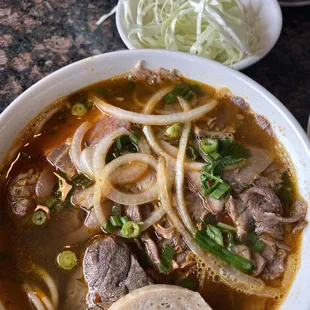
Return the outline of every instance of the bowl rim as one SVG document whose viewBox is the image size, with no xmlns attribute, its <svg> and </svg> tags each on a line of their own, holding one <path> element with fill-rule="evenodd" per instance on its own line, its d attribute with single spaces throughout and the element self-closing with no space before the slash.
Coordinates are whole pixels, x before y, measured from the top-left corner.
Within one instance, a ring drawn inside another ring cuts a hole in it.
<svg viewBox="0 0 310 310">
<path fill-rule="evenodd" d="M 253 65 L 258 62 L 266 56 L 273 48 L 277 42 L 279 38 L 282 31 L 283 23 L 283 16 L 281 8 L 278 0 L 267 0 L 269 1 L 263 4 L 273 6 L 276 11 L 273 21 L 273 23 L 277 22 L 277 26 L 273 36 L 273 41 L 270 41 L 269 45 L 265 49 L 261 50 L 256 54 L 248 56 L 237 62 L 227 67 L 229 67 L 238 70 L 242 70 L 248 67 Z M 128 49 L 142 49 L 138 48 L 131 42 L 126 34 L 126 30 L 123 25 L 124 17 L 123 15 L 124 11 L 123 0 L 119 0 L 117 5 L 116 12 L 116 24 L 117 30 L 123 42 Z M 199 56 L 207 59 L 209 59 L 205 57 Z"/>
<path fill-rule="evenodd" d="M 51 74 L 45 77 L 33 85 L 14 100 L 0 115 L 0 128 L 12 118 L 15 114 L 19 114 L 22 119 L 21 112 L 16 113 L 20 105 L 24 103 L 36 92 L 40 93 L 43 87 L 47 87 L 60 80 L 66 75 L 70 75 L 80 69 L 85 69 L 86 63 L 93 63 L 97 60 L 102 62 L 111 64 L 111 60 L 117 58 L 125 58 L 129 55 L 136 56 L 140 58 L 147 57 L 151 59 L 155 56 L 166 57 L 170 59 L 177 57 L 177 60 L 191 62 L 202 62 L 220 70 L 226 71 L 234 83 L 243 85 L 257 93 L 263 100 L 272 103 L 276 111 L 282 118 L 284 124 L 288 124 L 292 129 L 302 149 L 306 150 L 304 157 L 310 163 L 310 141 L 306 133 L 296 119 L 291 113 L 278 99 L 262 86 L 244 74 L 228 67 L 215 61 L 186 53 L 172 51 L 147 49 L 141 50 L 129 50 L 117 51 L 90 57 L 76 62 L 59 69 Z M 34 118 L 45 108 L 37 107 L 31 112 Z M 302 309 L 307 309 L 307 304 L 302 303 Z M 310 302 L 310 297 L 309 296 L 302 299 Z M 16 138 L 15 137 L 11 139 L 11 146 Z M 293 164 L 297 171 L 302 169 L 297 169 L 295 163 Z M 303 241 L 302 249 L 306 246 Z M 310 227 L 308 227 L 307 232 L 308 236 Z M 111 76 L 115 75 L 112 70 Z M 308 209 L 308 217 L 310 213 L 310 210 Z M 298 274 L 303 270 L 300 268 Z M 288 296 L 293 287 L 289 290 Z M 46 106 L 53 103 L 49 102 Z M 295 280 L 292 285 L 297 281 Z M 216 75 L 215 71 L 213 74 Z"/>
</svg>

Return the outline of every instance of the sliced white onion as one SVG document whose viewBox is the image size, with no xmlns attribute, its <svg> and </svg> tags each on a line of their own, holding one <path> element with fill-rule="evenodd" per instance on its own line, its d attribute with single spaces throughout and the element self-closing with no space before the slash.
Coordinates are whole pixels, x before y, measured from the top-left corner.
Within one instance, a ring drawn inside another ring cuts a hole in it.
<svg viewBox="0 0 310 310">
<path fill-rule="evenodd" d="M 174 161 L 177 155 L 178 150 L 167 142 L 163 141 L 158 142 L 158 141 L 154 134 L 152 126 L 144 126 L 143 131 L 149 144 L 153 150 L 157 155 L 161 155 L 165 157 L 168 161 Z M 147 114 L 151 114 L 158 103 L 164 96 L 172 91 L 173 87 L 170 86 L 159 91 L 154 94 L 148 101 L 145 106 L 144 113 Z M 204 164 L 196 162 L 186 161 L 186 168 L 192 170 L 196 170 L 201 171 Z"/>
<path fill-rule="evenodd" d="M 84 136 L 91 126 L 90 122 L 84 122 L 75 132 L 74 134 L 71 142 L 69 154 L 72 162 L 77 170 L 81 172 L 86 173 L 83 169 L 83 168 L 80 163 L 80 158 L 82 151 L 82 143 Z"/>
<path fill-rule="evenodd" d="M 146 230 L 153 225 L 159 221 L 165 214 L 165 212 L 162 206 L 158 207 L 157 207 L 143 223 L 142 229 L 143 231 Z"/>
<path fill-rule="evenodd" d="M 183 222 L 189 231 L 193 234 L 196 230 L 196 227 L 192 220 L 188 211 L 186 205 L 184 197 L 184 165 L 185 161 L 188 138 L 191 128 L 191 122 L 186 122 L 183 127 L 182 133 L 179 144 L 175 169 L 176 174 L 175 181 L 176 194 L 177 208 L 179 214 Z M 190 107 L 188 103 L 184 99 L 180 97 L 179 100 L 184 110 L 184 111 L 188 111 Z"/>
<path fill-rule="evenodd" d="M 91 145 L 90 147 L 85 148 L 82 152 L 80 156 L 80 163 L 82 171 L 88 175 L 92 177 L 94 176 L 93 163 L 93 157 L 94 149 Z"/>
<path fill-rule="evenodd" d="M 27 294 L 29 299 L 35 308 L 37 310 L 46 310 L 46 309 L 42 302 L 36 293 L 30 288 L 29 284 L 25 283 L 24 282 L 23 287 Z"/>
<path fill-rule="evenodd" d="M 96 146 L 94 151 L 93 158 L 93 164 L 94 178 L 98 178 L 101 172 L 105 166 L 106 164 L 106 157 L 110 148 L 114 142 L 114 140 L 118 137 L 122 135 L 130 135 L 130 133 L 126 128 L 122 127 L 118 128 L 109 134 L 102 138 Z"/>
<path fill-rule="evenodd" d="M 218 100 L 213 100 L 206 104 L 187 112 L 183 112 L 166 115 L 147 115 L 126 110 L 117 107 L 109 104 L 95 95 L 91 93 L 90 98 L 102 112 L 113 116 L 117 118 L 124 119 L 130 121 L 134 123 L 146 125 L 154 125 L 158 126 L 171 125 L 175 123 L 195 120 L 201 117 L 212 110 L 218 104 Z"/>
<path fill-rule="evenodd" d="M 34 135 L 38 135 L 41 131 L 46 122 L 54 115 L 64 106 L 62 105 L 55 105 L 54 107 L 47 111 L 43 113 L 42 117 L 37 125 L 36 129 L 35 130 Z"/>
<path fill-rule="evenodd" d="M 108 164 L 104 169 L 97 182 L 101 188 L 102 194 L 111 200 L 118 203 L 128 205 L 139 205 L 147 203 L 156 200 L 158 196 L 156 183 L 147 190 L 141 193 L 136 194 L 132 194 L 124 193 L 114 188 L 110 181 L 109 176 L 116 168 L 122 165 L 133 162 L 143 162 L 148 164 L 156 170 L 156 161 L 153 156 L 145 154 L 139 154 L 127 154 L 117 158 Z"/>
<path fill-rule="evenodd" d="M 41 278 L 45 283 L 49 289 L 52 303 L 55 309 L 57 309 L 58 305 L 59 296 L 58 295 L 58 291 L 55 283 L 51 276 L 50 276 L 48 272 L 47 272 L 42 268 L 36 265 L 33 269 L 33 272 Z"/>
<path fill-rule="evenodd" d="M 167 189 L 165 159 L 159 156 L 157 170 L 157 177 L 162 181 L 158 183 L 159 200 L 160 198 L 161 205 L 169 218 L 172 224 L 181 234 L 185 242 L 192 252 L 204 262 L 207 268 L 209 268 L 217 275 L 230 287 L 248 294 L 252 294 L 260 296 L 271 297 L 279 296 L 281 292 L 280 289 L 267 287 L 262 280 L 248 276 L 228 265 L 215 256 L 205 252 L 197 245 L 180 220 L 171 204 L 171 199 Z"/>
<path fill-rule="evenodd" d="M 147 164 L 151 166 L 156 170 L 156 161 L 153 156 L 147 154 L 133 153 L 121 156 L 117 158 L 105 166 L 98 179 L 95 185 L 94 198 L 94 208 L 96 216 L 101 226 L 104 227 L 108 218 L 102 212 L 100 204 L 102 195 L 117 203 L 128 205 L 139 205 L 147 203 L 156 200 L 158 197 L 158 195 L 156 183 L 144 192 L 133 194 L 124 193 L 114 188 L 111 182 L 109 177 L 114 170 L 123 165 L 133 162 L 142 162 Z"/>
</svg>

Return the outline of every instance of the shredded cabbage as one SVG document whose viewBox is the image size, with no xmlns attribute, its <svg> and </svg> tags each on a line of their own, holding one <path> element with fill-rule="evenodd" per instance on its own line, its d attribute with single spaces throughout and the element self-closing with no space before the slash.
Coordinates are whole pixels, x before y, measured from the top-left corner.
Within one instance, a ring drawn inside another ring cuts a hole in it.
<svg viewBox="0 0 310 310">
<path fill-rule="evenodd" d="M 125 12 L 125 22 L 129 31 L 128 37 L 133 44 L 138 48 L 153 48 L 166 49 L 186 52 L 216 60 L 226 65 L 231 65 L 239 61 L 248 55 L 255 53 L 258 47 L 259 37 L 255 28 L 257 14 L 254 9 L 251 2 L 246 6 L 242 4 L 239 0 L 123 0 Z"/>
</svg>

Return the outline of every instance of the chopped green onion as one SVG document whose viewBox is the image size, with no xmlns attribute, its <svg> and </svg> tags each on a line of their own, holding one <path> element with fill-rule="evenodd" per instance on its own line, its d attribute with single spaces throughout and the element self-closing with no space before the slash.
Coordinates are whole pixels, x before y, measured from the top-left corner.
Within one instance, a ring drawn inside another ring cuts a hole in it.
<svg viewBox="0 0 310 310">
<path fill-rule="evenodd" d="M 58 254 L 57 258 L 57 262 L 60 268 L 61 268 L 64 270 L 69 271 L 76 267 L 78 263 L 78 259 L 76 255 L 73 251 L 69 250 L 65 250 Z"/>
<path fill-rule="evenodd" d="M 235 141 L 233 141 L 229 139 L 225 139 L 220 142 L 219 153 L 224 157 L 229 156 L 234 159 L 247 158 L 251 156 L 251 154 L 249 150 L 247 149 L 241 144 Z"/>
<path fill-rule="evenodd" d="M 112 226 L 117 227 L 122 227 L 123 225 L 123 224 L 119 217 L 114 215 L 113 214 L 110 218 L 110 223 L 111 221 Z"/>
<path fill-rule="evenodd" d="M 223 237 L 221 231 L 217 227 L 207 223 L 205 231 L 207 235 L 210 239 L 214 241 L 218 244 L 222 246 L 224 246 Z"/>
<path fill-rule="evenodd" d="M 174 103 L 172 102 L 176 101 L 177 98 L 176 97 L 173 93 L 169 93 L 163 97 L 164 102 L 167 104 Z"/>
<path fill-rule="evenodd" d="M 187 158 L 194 161 L 198 159 L 199 158 L 199 154 L 197 150 L 192 146 L 188 145 L 186 149 L 186 154 Z"/>
<path fill-rule="evenodd" d="M 202 183 L 208 182 L 209 180 L 213 180 L 219 183 L 224 183 L 224 181 L 218 176 L 213 175 L 207 172 L 203 172 L 201 175 L 201 179 Z"/>
<path fill-rule="evenodd" d="M 120 135 L 122 136 L 117 137 L 115 141 L 116 150 L 120 152 L 124 150 L 126 150 L 132 153 L 136 153 L 138 151 L 136 145 L 133 143 L 131 141 L 129 137 L 130 136 L 124 135 Z"/>
<path fill-rule="evenodd" d="M 131 82 L 122 85 L 122 89 L 126 91 L 132 91 L 134 90 L 136 85 L 135 84 L 133 81 L 129 81 Z"/>
<path fill-rule="evenodd" d="M 32 217 L 32 222 L 34 225 L 41 226 L 46 223 L 47 219 L 47 214 L 44 210 L 40 209 L 36 211 L 35 211 Z"/>
<path fill-rule="evenodd" d="M 194 94 L 194 92 L 190 90 L 184 97 L 184 99 L 189 101 L 193 98 Z"/>
<path fill-rule="evenodd" d="M 106 89 L 105 89 L 101 87 L 98 87 L 92 90 L 100 95 L 105 95 L 106 93 Z"/>
<path fill-rule="evenodd" d="M 121 217 L 120 219 L 123 225 L 124 224 L 126 223 L 129 222 L 129 218 L 126 216 Z"/>
<path fill-rule="evenodd" d="M 177 84 L 177 86 L 176 84 L 173 90 L 172 89 L 172 94 L 176 96 L 181 95 L 182 91 L 184 87 L 185 86 L 181 84 Z"/>
<path fill-rule="evenodd" d="M 192 88 L 188 85 L 185 85 L 182 90 L 180 94 L 180 96 L 184 97 L 187 96 L 191 89 Z"/>
<path fill-rule="evenodd" d="M 126 238 L 135 238 L 139 237 L 142 231 L 140 223 L 138 223 L 133 221 L 129 221 L 125 223 L 122 228 L 121 231 L 122 236 Z"/>
<path fill-rule="evenodd" d="M 32 157 L 30 155 L 25 152 L 21 152 L 20 155 L 22 159 L 29 159 Z"/>
<path fill-rule="evenodd" d="M 230 189 L 231 188 L 229 183 L 225 182 L 219 184 L 216 188 L 211 194 L 210 196 L 215 199 L 219 199 L 225 195 L 227 194 L 227 193 Z"/>
<path fill-rule="evenodd" d="M 200 86 L 197 84 L 193 84 L 195 85 L 191 85 L 191 90 L 196 93 L 199 93 L 200 91 Z"/>
<path fill-rule="evenodd" d="M 251 261 L 244 258 L 236 254 L 235 254 L 224 248 L 209 238 L 206 234 L 206 233 L 200 231 L 196 231 L 194 235 L 195 242 L 203 249 L 210 253 L 211 253 L 219 257 L 236 268 L 246 273 L 248 273 L 252 271 L 253 267 L 253 265 Z"/>
<path fill-rule="evenodd" d="M 159 264 L 158 265 L 159 272 L 164 273 L 168 273 L 172 263 L 172 260 L 175 254 L 175 250 L 169 245 L 165 244 L 163 247 L 162 252 L 162 256 Z"/>
<path fill-rule="evenodd" d="M 137 131 L 134 131 L 129 137 L 129 139 L 132 143 L 137 144 L 139 140 L 141 137 L 141 133 Z"/>
<path fill-rule="evenodd" d="M 87 101 L 85 104 L 87 108 L 87 109 L 91 109 L 93 106 L 95 104 L 91 101 Z"/>
<path fill-rule="evenodd" d="M 118 205 L 113 205 L 112 208 L 112 215 L 117 216 L 119 216 L 119 218 L 122 214 L 122 207 Z"/>
<path fill-rule="evenodd" d="M 81 103 L 77 103 L 73 105 L 71 109 L 71 114 L 75 116 L 81 117 L 85 115 L 87 111 L 87 109 L 85 105 Z"/>
<path fill-rule="evenodd" d="M 166 128 L 165 135 L 169 137 L 170 138 L 179 138 L 182 132 L 182 127 L 179 123 L 175 123 L 177 124 L 174 124 Z"/>
<path fill-rule="evenodd" d="M 221 157 L 221 155 L 220 154 L 216 152 L 211 152 L 213 153 L 209 153 L 208 155 L 212 160 L 216 161 L 220 159 Z"/>
<path fill-rule="evenodd" d="M 246 235 L 245 240 L 246 242 L 252 250 L 252 251 L 256 252 L 260 252 L 265 246 L 265 243 L 259 239 L 255 232 L 250 232 Z"/>
<path fill-rule="evenodd" d="M 236 232 L 236 228 L 230 225 L 226 224 L 222 222 L 218 222 L 217 224 L 217 228 L 218 227 L 221 229 L 232 231 Z"/>
<path fill-rule="evenodd" d="M 217 151 L 219 146 L 219 141 L 216 139 L 210 138 L 206 138 L 200 141 L 200 147 L 203 152 L 209 154 L 207 153 L 212 153 Z"/>
<path fill-rule="evenodd" d="M 71 178 L 71 182 L 76 186 L 82 187 L 82 189 L 88 188 L 88 187 L 92 186 L 95 182 L 87 176 L 81 173 L 75 175 Z"/>
<path fill-rule="evenodd" d="M 111 233 L 115 232 L 114 231 L 114 227 L 109 219 L 106 223 L 105 228 L 106 232 Z"/>
</svg>

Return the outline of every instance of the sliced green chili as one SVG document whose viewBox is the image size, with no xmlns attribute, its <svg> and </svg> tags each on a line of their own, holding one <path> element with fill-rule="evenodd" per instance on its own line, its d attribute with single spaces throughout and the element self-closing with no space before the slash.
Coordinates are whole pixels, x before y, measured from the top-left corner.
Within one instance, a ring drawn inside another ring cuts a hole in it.
<svg viewBox="0 0 310 310">
<path fill-rule="evenodd" d="M 165 135 L 169 137 L 170 138 L 174 138 L 172 139 L 179 138 L 182 132 L 182 126 L 180 124 L 176 123 L 177 124 L 174 124 L 166 128 Z"/>
<path fill-rule="evenodd" d="M 112 215 L 117 216 L 119 216 L 120 217 L 122 213 L 122 207 L 118 205 L 113 205 L 112 208 Z"/>
<path fill-rule="evenodd" d="M 32 217 L 32 222 L 34 225 L 41 226 L 45 224 L 47 220 L 47 213 L 43 210 L 40 209 L 40 210 L 35 211 Z"/>
<path fill-rule="evenodd" d="M 57 262 L 60 268 L 61 268 L 64 270 L 69 271 L 76 267 L 78 263 L 78 259 L 76 255 L 73 251 L 69 250 L 65 250 L 58 254 L 57 258 Z"/>
<path fill-rule="evenodd" d="M 139 223 L 133 221 L 129 221 L 125 223 L 122 228 L 121 231 L 122 236 L 126 238 L 135 238 L 139 237 L 142 231 L 141 226 Z"/>
<path fill-rule="evenodd" d="M 81 103 L 77 103 L 73 105 L 71 109 L 71 114 L 75 116 L 81 117 L 85 115 L 87 111 L 87 109 L 85 105 Z"/>
</svg>

